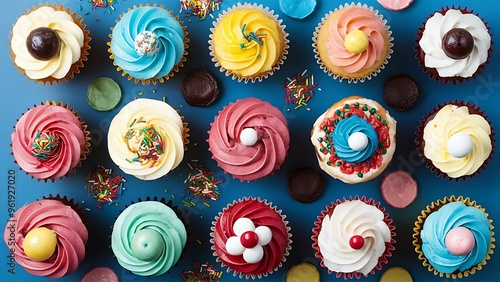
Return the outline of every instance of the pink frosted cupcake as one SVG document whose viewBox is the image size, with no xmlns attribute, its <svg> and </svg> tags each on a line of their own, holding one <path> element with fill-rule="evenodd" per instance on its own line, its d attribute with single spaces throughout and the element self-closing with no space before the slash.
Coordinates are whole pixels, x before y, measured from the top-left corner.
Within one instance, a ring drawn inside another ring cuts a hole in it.
<svg viewBox="0 0 500 282">
<path fill-rule="evenodd" d="M 258 179 L 273 173 L 283 164 L 288 151 L 290 138 L 286 120 L 281 111 L 267 102 L 254 98 L 247 98 L 229 104 L 220 111 L 211 125 L 208 141 L 212 157 L 224 171 L 243 181 L 249 181 Z"/>
<path fill-rule="evenodd" d="M 217 261 L 228 268 L 226 272 L 234 272 L 233 275 L 252 279 L 266 277 L 278 269 L 285 262 L 291 248 L 291 238 L 290 228 L 285 220 L 286 216 L 271 203 L 261 198 L 244 198 L 227 205 L 218 215 L 212 223 L 211 241 L 213 253 Z"/>
<path fill-rule="evenodd" d="M 382 264 L 387 264 L 387 258 L 393 256 L 390 252 L 394 250 L 395 236 L 394 227 L 388 215 L 384 213 L 385 209 L 380 207 L 380 203 L 364 197 L 360 198 L 357 196 L 353 198 L 338 200 L 325 208 L 318 217 L 313 229 L 312 246 L 316 251 L 316 257 L 321 260 L 320 266 L 328 268 L 328 273 L 336 272 L 336 277 L 344 276 L 345 279 L 352 278 L 359 278 L 363 275 L 367 276 L 382 268 Z"/>
</svg>

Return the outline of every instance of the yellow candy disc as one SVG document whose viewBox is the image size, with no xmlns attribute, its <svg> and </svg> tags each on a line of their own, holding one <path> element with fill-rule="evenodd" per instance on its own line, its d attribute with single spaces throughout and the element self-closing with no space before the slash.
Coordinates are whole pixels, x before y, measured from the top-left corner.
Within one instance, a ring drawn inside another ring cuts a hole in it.
<svg viewBox="0 0 500 282">
<path fill-rule="evenodd" d="M 366 50 L 368 46 L 369 42 L 368 37 L 363 31 L 359 30 L 354 30 L 349 32 L 345 38 L 344 43 L 344 45 L 349 52 L 356 54 L 358 54 Z"/>
<path fill-rule="evenodd" d="M 413 281 L 411 276 L 409 272 L 405 269 L 400 267 L 391 267 L 384 272 L 380 278 L 379 282 L 411 282 Z"/>
<path fill-rule="evenodd" d="M 57 236 L 54 232 L 49 229 L 45 227 L 41 227 L 30 230 L 24 239 L 22 247 L 23 247 L 24 251 L 29 258 L 35 261 L 42 261 L 46 260 L 52 256 L 55 251 L 57 244 Z"/>
<path fill-rule="evenodd" d="M 302 263 L 295 265 L 289 269 L 286 275 L 286 282 L 301 282 L 305 281 L 312 282 L 319 282 L 320 280 L 320 274 L 318 270 L 315 266 L 310 263 Z"/>
</svg>

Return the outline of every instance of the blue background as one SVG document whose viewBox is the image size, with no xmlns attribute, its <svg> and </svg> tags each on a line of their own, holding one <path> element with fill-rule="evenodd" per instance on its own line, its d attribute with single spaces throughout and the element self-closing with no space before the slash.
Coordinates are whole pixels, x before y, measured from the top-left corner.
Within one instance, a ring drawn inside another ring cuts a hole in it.
<svg viewBox="0 0 500 282">
<path fill-rule="evenodd" d="M 251 195 L 266 199 L 282 209 L 292 229 L 293 248 L 284 266 L 265 280 L 272 281 L 284 281 L 287 270 L 294 264 L 306 261 L 319 266 L 319 262 L 314 256 L 311 239 L 313 224 L 322 209 L 332 201 L 350 196 L 365 195 L 381 202 L 396 225 L 396 249 L 384 270 L 391 266 L 401 266 L 407 269 L 416 281 L 451 281 L 428 272 L 417 258 L 411 243 L 414 221 L 422 209 L 431 202 L 446 196 L 459 195 L 471 197 L 486 209 L 494 223 L 500 216 L 497 194 L 499 160 L 496 153 L 484 171 L 473 179 L 458 182 L 443 180 L 428 171 L 415 150 L 414 137 L 420 118 L 439 103 L 455 99 L 472 102 L 483 109 L 496 127 L 500 122 L 499 100 L 500 74 L 497 49 L 493 52 L 486 69 L 475 79 L 460 85 L 444 85 L 428 78 L 418 65 L 413 48 L 417 29 L 428 15 L 446 5 L 467 5 L 487 21 L 495 42 L 500 26 L 497 1 L 416 1 L 407 9 L 400 12 L 390 12 L 373 0 L 363 2 L 379 10 L 388 21 L 394 36 L 394 52 L 385 70 L 372 80 L 356 84 L 340 83 L 323 73 L 315 61 L 311 45 L 314 28 L 325 14 L 345 2 L 320 0 L 314 13 L 304 20 L 295 20 L 280 12 L 277 0 L 256 1 L 272 8 L 283 20 L 290 39 L 289 55 L 281 69 L 265 81 L 253 84 L 237 83 L 218 71 L 210 60 L 207 41 L 213 18 L 202 21 L 182 16 L 191 40 L 186 64 L 174 78 L 162 84 L 145 86 L 129 81 L 116 71 L 107 51 L 108 35 L 119 15 L 135 5 L 148 3 L 147 1 L 121 0 L 113 4 L 114 10 L 102 7 L 92 11 L 92 5 L 85 0 L 56 1 L 82 16 L 92 38 L 89 59 L 81 73 L 69 82 L 51 86 L 43 86 L 30 81 L 16 70 L 9 53 L 10 31 L 17 18 L 39 2 L 34 0 L 3 2 L 0 13 L 0 83 L 2 87 L 0 153 L 0 171 L 4 189 L 0 189 L 0 222 L 5 223 L 8 217 L 7 204 L 7 174 L 14 169 L 16 178 L 16 208 L 48 194 L 66 195 L 90 210 L 85 214 L 90 222 L 86 258 L 76 272 L 59 280 L 79 281 L 86 272 L 96 266 L 108 266 L 114 269 L 123 281 L 179 281 L 179 273 L 191 268 L 194 262 L 208 262 L 220 269 L 212 255 L 209 240 L 211 221 L 222 208 L 235 199 Z M 421 95 L 415 106 L 406 112 L 390 111 L 398 122 L 397 147 L 391 166 L 386 170 L 404 169 L 410 172 L 419 184 L 419 193 L 414 203 L 403 210 L 389 207 L 382 199 L 379 187 L 382 176 L 363 184 L 347 185 L 324 174 L 327 184 L 322 195 L 315 203 L 301 204 L 291 199 L 287 192 L 287 177 L 290 171 L 300 166 L 307 165 L 318 168 L 309 136 L 311 126 L 315 119 L 333 103 L 346 96 L 357 94 L 383 102 L 383 85 L 386 78 L 401 73 L 408 73 L 420 87 Z M 158 180 L 146 182 L 127 175 L 126 189 L 118 206 L 104 206 L 104 210 L 97 209 L 95 200 L 89 197 L 85 188 L 86 174 L 98 164 L 117 169 L 108 156 L 106 136 L 110 121 L 122 106 L 139 96 L 140 91 L 143 97 L 161 100 L 163 97 L 185 117 L 191 131 L 190 144 L 184 160 L 177 170 Z M 185 209 L 189 235 L 189 242 L 182 260 L 165 275 L 158 277 L 146 278 L 133 275 L 119 266 L 110 249 L 111 226 L 121 209 L 132 201 L 149 196 L 165 197 L 180 206 L 182 191 L 186 188 L 183 182 L 188 172 L 187 165 L 194 158 L 213 170 L 225 182 L 219 186 L 223 192 L 219 200 L 203 210 Z M 208 128 L 214 117 L 225 105 L 238 99 L 252 96 L 268 101 L 283 111 L 289 124 L 291 143 L 289 153 L 283 167 L 272 176 L 249 183 L 234 180 L 219 169 L 211 158 L 206 141 Z M 62 101 L 75 108 L 90 127 L 92 150 L 77 172 L 53 183 L 38 182 L 20 170 L 11 154 L 10 136 L 17 119 L 29 108 L 46 100 Z M 180 91 L 181 81 L 189 71 L 198 68 L 208 68 L 221 83 L 222 95 L 214 104 L 206 108 L 189 107 L 185 102 Z M 319 86 L 308 106 L 311 110 L 287 110 L 280 81 L 305 69 L 314 74 Z M 96 112 L 86 102 L 87 88 L 92 79 L 107 75 L 119 82 L 123 92 L 123 97 L 118 107 L 110 112 Z M 49 279 L 29 275 L 17 264 L 14 275 L 8 273 L 8 248 L 2 243 L 0 247 L 0 281 L 48 281 Z M 464 280 L 492 280 L 500 263 L 500 257 L 495 253 L 483 270 Z M 148 2 L 162 4 L 179 15 L 180 5 L 178 0 Z M 335 275 L 329 275 L 321 268 L 322 281 L 335 280 Z M 383 271 L 379 271 L 362 281 L 377 281 Z M 221 8 L 226 9 L 238 1 L 224 0 Z M 222 281 L 238 280 L 230 274 L 224 273 Z"/>
</svg>

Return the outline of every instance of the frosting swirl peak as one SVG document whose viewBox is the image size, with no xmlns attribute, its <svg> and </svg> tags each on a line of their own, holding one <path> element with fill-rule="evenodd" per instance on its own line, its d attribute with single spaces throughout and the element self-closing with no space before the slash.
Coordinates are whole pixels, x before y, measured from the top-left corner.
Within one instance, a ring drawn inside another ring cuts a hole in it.
<svg viewBox="0 0 500 282">
<path fill-rule="evenodd" d="M 353 115 L 348 118 L 343 119 L 339 121 L 334 132 L 332 134 L 332 139 L 334 143 L 335 151 L 336 155 L 341 159 L 347 162 L 354 163 L 365 161 L 374 154 L 378 146 L 378 135 L 374 128 L 364 119 L 357 115 Z M 353 150 L 350 146 L 348 141 L 350 136 L 355 132 L 360 132 L 366 135 L 368 139 L 368 144 L 363 150 Z"/>
</svg>

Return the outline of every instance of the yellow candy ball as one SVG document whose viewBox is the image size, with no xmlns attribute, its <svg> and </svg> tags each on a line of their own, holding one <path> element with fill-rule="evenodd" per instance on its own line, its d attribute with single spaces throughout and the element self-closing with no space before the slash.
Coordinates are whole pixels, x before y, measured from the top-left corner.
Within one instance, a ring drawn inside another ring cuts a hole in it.
<svg viewBox="0 0 500 282">
<path fill-rule="evenodd" d="M 38 227 L 40 228 L 35 228 L 28 232 L 28 233 L 24 239 L 22 246 L 27 256 L 31 259 L 35 261 L 42 261 L 46 260 L 52 256 L 55 251 L 57 244 L 57 236 L 54 232 L 49 229 L 45 227 Z"/>
<path fill-rule="evenodd" d="M 368 46 L 369 42 L 368 37 L 363 31 L 359 30 L 354 30 L 349 32 L 345 38 L 344 43 L 344 45 L 349 52 L 356 54 L 358 54 L 366 50 Z"/>
</svg>

